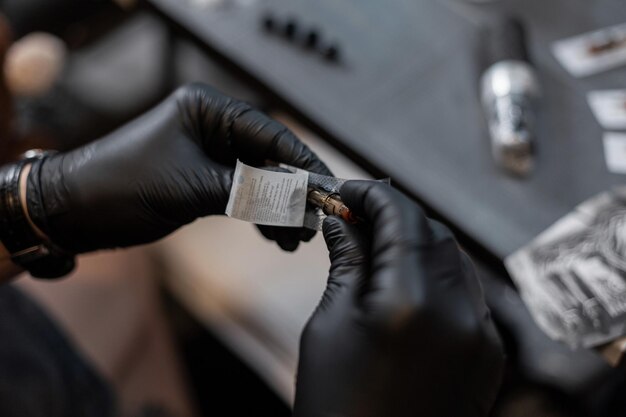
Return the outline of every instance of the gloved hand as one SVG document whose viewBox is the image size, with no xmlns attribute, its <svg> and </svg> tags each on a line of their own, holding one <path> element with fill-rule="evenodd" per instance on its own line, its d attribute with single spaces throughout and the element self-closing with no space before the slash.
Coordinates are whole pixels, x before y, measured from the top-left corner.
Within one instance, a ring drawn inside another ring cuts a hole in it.
<svg viewBox="0 0 626 417">
<path fill-rule="evenodd" d="M 351 180 L 342 187 L 341 196 L 345 204 L 368 223 L 358 226 L 349 225 L 336 217 L 326 218 L 323 229 L 330 255 L 331 264 L 327 287 L 322 299 L 302 334 L 294 413 L 295 417 L 368 417 L 372 416 L 470 417 L 487 415 L 498 390 L 503 364 L 503 352 L 470 260 L 459 248 L 451 232 L 441 224 L 428 220 L 414 203 L 385 184 Z"/>
<path fill-rule="evenodd" d="M 103 248 L 124 247 L 153 241 L 202 216 L 224 213 L 231 186 L 236 158 L 252 165 L 261 165 L 267 160 L 284 163 L 326 175 L 331 174 L 323 163 L 285 127 L 244 103 L 225 96 L 204 85 L 195 84 L 181 88 L 150 112 L 102 139 L 68 153 L 54 155 L 34 164 L 28 177 L 27 196 L 28 211 L 33 221 L 57 246 L 76 254 Z M 295 250 L 300 240 L 307 241 L 314 235 L 313 231 L 297 228 L 266 228 L 262 229 L 266 236 L 275 240 L 285 250 Z"/>
</svg>

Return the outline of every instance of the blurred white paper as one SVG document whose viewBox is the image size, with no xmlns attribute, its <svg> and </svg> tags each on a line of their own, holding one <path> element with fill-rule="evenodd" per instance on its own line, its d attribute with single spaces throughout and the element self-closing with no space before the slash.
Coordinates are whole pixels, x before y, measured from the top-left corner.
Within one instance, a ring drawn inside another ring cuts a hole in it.
<svg viewBox="0 0 626 417">
<path fill-rule="evenodd" d="M 626 133 L 608 132 L 604 134 L 603 141 L 606 164 L 609 171 L 618 174 L 626 174 Z"/>
<path fill-rule="evenodd" d="M 275 172 L 251 167 L 237 161 L 234 177 L 226 212 L 227 216 L 257 224 L 290 227 L 303 227 L 308 179 L 308 172 L 301 170 L 295 173 Z"/>
<path fill-rule="evenodd" d="M 626 88 L 619 90 L 604 90 L 592 91 L 588 93 L 588 102 L 597 120 L 603 128 L 611 130 L 619 130 L 626 129 Z"/>
<path fill-rule="evenodd" d="M 626 188 L 620 188 L 610 192 L 605 192 L 585 202 L 550 227 L 529 244 L 506 258 L 505 264 L 523 299 L 538 325 L 553 339 L 560 340 L 573 347 L 591 347 L 611 341 L 626 334 Z"/>
<path fill-rule="evenodd" d="M 626 64 L 626 23 L 598 30 L 555 42 L 552 47 L 553 52 L 563 67 L 575 77 L 583 77 L 611 69 Z"/>
</svg>

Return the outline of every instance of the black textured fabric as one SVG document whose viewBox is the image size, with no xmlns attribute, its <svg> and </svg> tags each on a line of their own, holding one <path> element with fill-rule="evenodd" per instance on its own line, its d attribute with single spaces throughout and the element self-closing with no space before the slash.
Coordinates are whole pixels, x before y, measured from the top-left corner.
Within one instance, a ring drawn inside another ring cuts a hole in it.
<svg viewBox="0 0 626 417">
<path fill-rule="evenodd" d="M 108 386 L 73 348 L 68 340 L 42 310 L 17 289 L 9 285 L 0 286 L 0 417 L 111 417 L 116 414 L 112 392 Z"/>
</svg>

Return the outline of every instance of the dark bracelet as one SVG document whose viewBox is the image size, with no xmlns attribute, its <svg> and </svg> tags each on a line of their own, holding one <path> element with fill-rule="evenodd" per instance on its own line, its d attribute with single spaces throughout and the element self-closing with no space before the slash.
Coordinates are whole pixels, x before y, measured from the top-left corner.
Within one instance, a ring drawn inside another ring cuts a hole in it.
<svg viewBox="0 0 626 417">
<path fill-rule="evenodd" d="M 73 270 L 75 265 L 74 256 L 62 250 L 50 242 L 44 240 L 34 231 L 25 214 L 20 197 L 20 175 L 24 166 L 30 162 L 31 158 L 0 167 L 0 239 L 10 254 L 12 261 L 30 272 L 32 276 L 39 278 L 56 278 L 67 274 Z M 35 159 L 42 158 L 38 155 Z"/>
</svg>

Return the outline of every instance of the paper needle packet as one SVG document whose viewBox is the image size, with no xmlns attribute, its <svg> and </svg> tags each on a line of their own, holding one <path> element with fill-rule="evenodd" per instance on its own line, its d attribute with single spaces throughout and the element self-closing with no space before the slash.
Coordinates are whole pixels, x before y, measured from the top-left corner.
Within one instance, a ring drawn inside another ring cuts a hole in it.
<svg viewBox="0 0 626 417">
<path fill-rule="evenodd" d="M 282 164 L 278 167 L 269 167 L 265 169 L 251 167 L 237 160 L 233 182 L 225 215 L 241 220 L 257 224 L 290 227 L 303 227 L 320 231 L 324 220 L 329 215 L 339 216 L 349 223 L 356 223 L 362 221 L 341 201 L 340 188 L 347 180 L 330 176 L 326 176 Z M 388 184 L 390 180 L 386 179 L 381 181 Z"/>
<path fill-rule="evenodd" d="M 626 23 L 624 23 L 555 42 L 552 47 L 554 55 L 570 74 L 576 77 L 584 77 L 615 68 L 626 64 Z"/>
<path fill-rule="evenodd" d="M 304 219 L 307 194 L 308 172 L 301 170 L 294 172 L 276 172 L 252 167 L 238 161 L 234 175 L 230 196 L 225 213 L 230 217 L 258 224 L 275 226 L 296 227 L 303 227 Z"/>
<path fill-rule="evenodd" d="M 606 163 L 609 171 L 616 174 L 626 174 L 626 133 L 610 132 L 605 132 L 603 139 L 603 143 Z"/>
<path fill-rule="evenodd" d="M 626 89 L 619 89 L 615 90 L 604 90 L 592 91 L 587 94 L 588 102 L 595 117 L 603 128 L 609 130 L 626 130 Z"/>
</svg>

